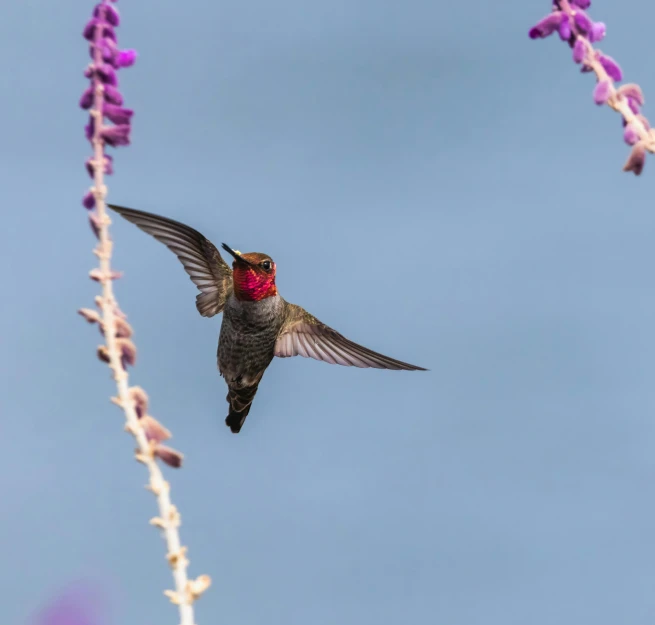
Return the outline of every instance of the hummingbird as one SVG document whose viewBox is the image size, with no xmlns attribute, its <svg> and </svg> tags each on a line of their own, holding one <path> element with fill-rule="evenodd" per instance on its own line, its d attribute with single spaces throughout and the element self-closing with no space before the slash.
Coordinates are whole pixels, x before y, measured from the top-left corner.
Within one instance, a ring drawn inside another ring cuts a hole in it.
<svg viewBox="0 0 655 625">
<path fill-rule="evenodd" d="M 218 370 L 227 383 L 229 411 L 225 422 L 233 434 L 240 431 L 250 410 L 261 380 L 274 357 L 286 358 L 300 355 L 328 363 L 349 366 L 397 370 L 427 370 L 378 353 L 351 341 L 300 307 L 285 300 L 279 295 L 276 285 L 276 264 L 269 255 L 262 253 L 240 253 L 222 242 L 222 249 L 233 258 L 232 269 L 224 260 L 216 246 L 198 231 L 177 221 L 150 213 L 110 204 L 111 209 L 168 247 L 177 257 L 200 292 L 196 297 L 196 307 L 201 316 L 210 317 L 223 312 L 217 351 Z"/>
</svg>

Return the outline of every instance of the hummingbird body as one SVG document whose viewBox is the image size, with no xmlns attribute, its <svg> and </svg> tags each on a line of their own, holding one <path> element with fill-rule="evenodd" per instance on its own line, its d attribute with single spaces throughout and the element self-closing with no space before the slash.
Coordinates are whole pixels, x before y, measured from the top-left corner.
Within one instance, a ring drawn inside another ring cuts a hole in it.
<svg viewBox="0 0 655 625">
<path fill-rule="evenodd" d="M 234 432 L 239 430 L 249 411 L 260 381 L 266 369 L 274 358 L 276 341 L 284 322 L 286 302 L 277 294 L 258 301 L 241 301 L 233 294 L 226 300 L 217 351 L 218 367 L 228 386 L 227 400 L 230 405 L 230 410 L 226 422 Z"/>
<path fill-rule="evenodd" d="M 380 354 L 353 342 L 323 323 L 299 306 L 287 302 L 278 294 L 275 282 L 276 266 L 269 255 L 258 253 L 241 254 L 222 244 L 223 249 L 234 258 L 232 269 L 226 264 L 217 248 L 199 232 L 181 223 L 153 214 L 113 205 L 108 206 L 116 212 L 162 242 L 177 255 L 191 279 L 201 292 L 196 296 L 196 307 L 202 316 L 210 317 L 223 311 L 217 354 L 218 369 L 227 383 L 229 412 L 225 422 L 234 434 L 239 432 L 249 412 L 263 375 L 275 356 L 283 358 L 299 355 L 339 365 L 400 370 L 426 370 Z"/>
</svg>

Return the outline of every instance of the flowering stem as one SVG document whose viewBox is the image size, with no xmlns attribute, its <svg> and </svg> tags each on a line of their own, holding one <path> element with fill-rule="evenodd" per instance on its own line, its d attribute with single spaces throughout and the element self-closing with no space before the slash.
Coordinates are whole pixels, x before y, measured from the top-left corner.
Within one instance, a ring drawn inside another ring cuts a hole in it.
<svg viewBox="0 0 655 625">
<path fill-rule="evenodd" d="M 145 465 L 149 473 L 149 488 L 156 497 L 160 515 L 152 519 L 151 524 L 161 529 L 167 546 L 167 558 L 173 573 L 175 590 L 164 592 L 179 609 L 180 625 L 194 625 L 193 603 L 211 583 L 209 577 L 204 575 L 193 581 L 188 580 L 186 550 L 181 544 L 179 533 L 180 515 L 170 498 L 170 487 L 156 461 L 157 457 L 174 466 L 180 466 L 181 454 L 158 444 L 170 436 L 166 429 L 145 413 L 147 398 L 142 389 L 130 388 L 126 362 L 134 359 L 135 347 L 125 338 L 130 336 L 131 330 L 117 304 L 112 283 L 116 275 L 111 268 L 112 243 L 109 231 L 110 220 L 107 213 L 106 200 L 107 190 L 104 180 L 106 157 L 104 153 L 108 127 L 103 126 L 105 107 L 105 86 L 97 68 L 103 67 L 103 47 L 106 43 L 104 24 L 92 24 L 93 36 L 88 37 L 92 46 L 92 106 L 89 138 L 93 147 L 93 158 L 90 163 L 94 184 L 91 190 L 92 199 L 89 203 L 95 206 L 95 214 L 90 217 L 99 242 L 94 252 L 99 260 L 99 269 L 91 271 L 91 276 L 101 282 L 102 294 L 96 300 L 101 315 L 84 308 L 81 312 L 90 322 L 99 322 L 107 345 L 98 349 L 101 359 L 107 361 L 117 386 L 117 396 L 111 400 L 122 408 L 126 419 L 125 429 L 134 436 L 137 444 L 136 458 Z M 114 10 L 103 1 L 96 7 L 101 21 L 105 11 Z M 125 348 L 129 342 L 128 356 Z"/>
<path fill-rule="evenodd" d="M 598 22 L 594 23 L 585 11 L 591 4 L 591 0 L 552 0 L 552 12 L 538 22 L 529 32 L 529 36 L 533 39 L 550 37 L 555 31 L 573 50 L 573 59 L 575 63 L 581 64 L 583 72 L 593 72 L 598 80 L 594 92 L 594 102 L 599 105 L 605 104 L 622 115 L 624 129 L 624 141 L 633 148 L 623 169 L 639 176 L 644 166 L 646 152 L 655 153 L 655 129 L 651 129 L 648 120 L 639 110 L 644 103 L 643 95 L 639 86 L 635 84 L 624 84 L 617 88 L 614 84 L 622 79 L 621 69 L 615 61 L 594 48 L 593 43 L 602 40 L 605 35 L 605 24 Z"/>
</svg>

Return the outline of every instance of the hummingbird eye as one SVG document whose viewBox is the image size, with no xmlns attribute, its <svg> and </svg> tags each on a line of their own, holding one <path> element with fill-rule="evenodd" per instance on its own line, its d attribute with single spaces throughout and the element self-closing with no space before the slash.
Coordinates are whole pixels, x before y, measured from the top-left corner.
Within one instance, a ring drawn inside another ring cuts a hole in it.
<svg viewBox="0 0 655 625">
<path fill-rule="evenodd" d="M 272 266 L 271 261 L 265 260 L 267 261 L 265 261 L 261 263 L 261 267 L 266 271 L 270 271 Z"/>
</svg>

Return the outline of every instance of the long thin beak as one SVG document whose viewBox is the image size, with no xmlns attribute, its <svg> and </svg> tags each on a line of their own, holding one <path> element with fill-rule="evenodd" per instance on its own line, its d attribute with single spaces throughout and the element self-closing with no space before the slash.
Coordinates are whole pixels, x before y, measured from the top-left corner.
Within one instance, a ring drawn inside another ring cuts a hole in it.
<svg viewBox="0 0 655 625">
<path fill-rule="evenodd" d="M 253 263 L 246 259 L 240 254 L 231 249 L 226 243 L 222 243 L 222 248 L 230 254 L 236 261 L 241 262 L 245 264 L 252 265 Z"/>
</svg>

